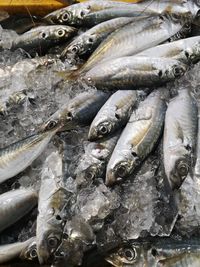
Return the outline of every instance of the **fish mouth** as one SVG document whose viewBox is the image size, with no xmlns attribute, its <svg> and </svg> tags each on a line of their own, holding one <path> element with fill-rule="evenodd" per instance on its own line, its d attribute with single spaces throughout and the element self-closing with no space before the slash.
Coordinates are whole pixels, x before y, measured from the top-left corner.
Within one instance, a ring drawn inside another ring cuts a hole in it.
<svg viewBox="0 0 200 267">
<path fill-rule="evenodd" d="M 39 262 L 41 266 L 42 265 L 44 264 L 49 262 L 48 261 L 50 257 L 50 253 L 45 250 L 44 248 L 38 247 L 37 249 L 38 259 Z"/>
</svg>

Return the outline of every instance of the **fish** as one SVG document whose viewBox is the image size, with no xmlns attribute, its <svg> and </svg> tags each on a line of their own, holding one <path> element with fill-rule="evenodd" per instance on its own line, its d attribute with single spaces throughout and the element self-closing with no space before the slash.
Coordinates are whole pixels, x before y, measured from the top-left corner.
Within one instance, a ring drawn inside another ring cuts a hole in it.
<svg viewBox="0 0 200 267">
<path fill-rule="evenodd" d="M 166 43 L 146 50 L 139 53 L 135 56 L 142 57 L 140 56 L 149 57 L 153 57 L 172 58 L 178 60 L 188 65 L 197 63 L 200 59 L 200 37 L 198 36 L 196 37 L 192 37 L 179 40 L 170 43 Z"/>
<path fill-rule="evenodd" d="M 0 218 L 1 216 L 0 225 L 0 232 L 12 225 L 20 219 L 30 211 L 37 205 L 38 197 L 37 199 L 37 194 L 34 190 L 30 189 L 25 189 L 21 188 L 21 189 L 12 190 L 0 195 L 0 204 L 1 202 L 0 209 Z"/>
<path fill-rule="evenodd" d="M 85 16 L 93 12 L 115 7 L 119 8 L 128 7 L 132 6 L 128 3 L 121 2 L 115 1 L 105 1 L 103 0 L 93 1 L 92 0 L 90 1 L 74 4 L 52 12 L 44 17 L 44 21 L 46 21 L 52 24 L 62 24 L 76 26 L 83 26 L 83 23 Z"/>
<path fill-rule="evenodd" d="M 92 91 L 90 92 L 84 92 L 71 99 L 68 103 L 65 104 L 44 122 L 40 127 L 40 131 L 45 131 L 50 127 L 54 125 L 59 125 L 60 128 L 69 129 L 73 128 L 74 126 L 81 125 L 88 125 L 93 119 L 101 107 L 106 101 L 109 97 L 111 95 L 100 91 Z"/>
<path fill-rule="evenodd" d="M 137 20 L 137 21 L 128 24 L 115 31 L 106 38 L 97 48 L 92 54 L 86 62 L 79 70 L 80 73 L 85 73 L 93 67 L 109 60 L 127 56 L 132 56 L 144 50 L 155 46 L 165 41 L 175 34 L 181 30 L 183 26 L 186 22 L 186 18 L 173 14 L 165 14 L 158 16 L 154 16 Z"/>
<path fill-rule="evenodd" d="M 32 29 L 22 34 L 17 36 L 13 41 L 12 43 L 11 50 L 16 50 L 17 48 L 21 48 L 29 52 L 30 51 L 32 50 L 37 51 L 41 54 L 45 54 L 43 53 L 49 48 L 56 45 L 66 41 L 71 37 L 77 32 L 77 29 L 73 27 L 68 26 L 56 25 L 49 25 L 47 26 L 40 26 Z"/>
<path fill-rule="evenodd" d="M 80 56 L 86 54 L 91 53 L 100 43 L 106 36 L 118 28 L 129 23 L 134 20 L 131 18 L 121 17 L 119 18 L 115 18 L 105 22 L 103 22 L 93 27 L 75 38 L 63 51 L 61 55 L 61 58 L 70 57 Z"/>
<path fill-rule="evenodd" d="M 0 264 L 3 264 L 11 261 L 20 257 L 20 255 L 21 251 L 25 249 L 33 240 L 33 238 L 31 238 L 23 242 L 18 242 L 9 244 L 1 245 L 0 248 Z"/>
<path fill-rule="evenodd" d="M 62 157 L 57 151 L 53 151 L 47 158 L 44 164 L 41 175 L 41 185 L 39 193 L 38 210 L 36 233 L 36 238 L 38 259 L 40 264 L 47 263 L 50 258 L 54 253 L 60 244 L 61 240 L 62 240 L 63 230 L 66 221 L 65 216 L 65 207 L 68 201 L 68 194 L 64 187 L 63 172 Z"/>
<path fill-rule="evenodd" d="M 91 181 L 97 178 L 103 178 L 105 174 L 106 169 L 106 165 L 119 138 L 121 131 L 118 132 L 106 138 L 104 138 L 95 142 L 89 142 L 85 147 L 85 153 L 82 155 L 77 167 L 75 174 L 76 180 L 77 185 L 81 186 L 86 184 L 87 182 L 91 183 Z"/>
<path fill-rule="evenodd" d="M 197 134 L 197 141 L 196 156 L 196 160 L 194 168 L 194 174 L 198 179 L 200 176 L 200 107 L 198 102 L 197 106 L 198 114 L 197 113 L 198 117 L 198 121 Z"/>
<path fill-rule="evenodd" d="M 33 261 L 38 260 L 37 250 L 36 237 L 34 237 L 32 238 L 30 243 L 28 243 L 28 245 L 23 248 L 19 256 L 20 259 L 22 260 L 26 260 Z"/>
<path fill-rule="evenodd" d="M 39 157 L 39 156 L 44 150 L 47 146 L 51 139 L 59 129 L 59 125 L 48 125 L 45 130 L 45 131 L 33 134 L 21 140 L 11 144 L 4 148 L 0 149 L 0 183 L 1 183 L 15 176 L 24 170 L 31 165 L 34 160 Z"/>
<path fill-rule="evenodd" d="M 111 157 L 108 163 L 106 173 L 106 185 L 111 186 L 116 182 L 128 177 L 133 173 L 135 169 L 148 155 L 153 149 L 157 143 L 163 129 L 166 106 L 165 100 L 163 99 L 160 90 L 154 91 L 142 102 L 141 102 L 136 110 L 134 110 L 115 147 Z"/>
<path fill-rule="evenodd" d="M 111 96 L 101 108 L 95 117 L 91 124 L 88 135 L 88 140 L 90 141 L 94 141 L 100 139 L 100 138 L 108 136 L 125 125 L 127 122 L 137 101 L 137 92 L 133 90 L 118 90 Z"/>
<path fill-rule="evenodd" d="M 156 58 L 129 56 L 131 57 L 123 57 L 106 61 L 94 67 L 85 74 L 83 76 L 81 79 L 89 85 L 95 86 L 98 89 L 103 89 L 108 90 L 118 88 L 121 90 L 131 90 L 146 87 L 153 87 L 164 84 L 167 82 L 172 81 L 183 76 L 186 71 L 188 66 L 174 59 L 168 58 Z"/>
<path fill-rule="evenodd" d="M 106 261 L 117 267 L 165 267 L 195 267 L 199 266 L 200 256 L 200 242 L 196 239 L 187 239 L 179 241 L 168 238 L 164 238 L 160 239 L 156 238 L 151 240 L 131 240 L 123 244 L 119 247 L 110 252 L 110 254 L 105 257 Z"/>
<path fill-rule="evenodd" d="M 196 104 L 193 98 L 191 97 L 187 88 L 180 88 L 177 96 L 170 100 L 166 113 L 164 130 L 163 145 L 163 151 L 164 165 L 165 173 L 168 179 L 172 189 L 178 189 L 186 178 L 192 167 L 192 156 L 195 150 L 196 143 L 197 129 L 197 109 Z"/>
</svg>

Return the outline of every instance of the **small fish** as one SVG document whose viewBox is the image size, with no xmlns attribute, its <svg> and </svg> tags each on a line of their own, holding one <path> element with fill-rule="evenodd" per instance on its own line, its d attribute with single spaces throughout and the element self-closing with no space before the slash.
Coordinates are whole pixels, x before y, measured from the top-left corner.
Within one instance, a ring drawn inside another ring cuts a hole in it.
<svg viewBox="0 0 200 267">
<path fill-rule="evenodd" d="M 119 8 L 132 6 L 130 4 L 122 2 L 114 1 L 109 1 L 99 0 L 97 1 L 89 1 L 72 5 L 69 6 L 55 11 L 45 16 L 43 19 L 52 24 L 63 24 L 77 26 L 83 25 L 83 22 L 86 15 L 97 11 L 106 9 L 111 8 L 117 7 Z"/>
<path fill-rule="evenodd" d="M 150 241 L 134 241 L 134 240 L 123 244 L 122 246 L 116 249 L 112 252 L 105 258 L 107 262 L 111 263 L 113 266 L 118 267 L 166 267 L 198 267 L 200 259 L 200 244 L 199 240 L 184 240 L 178 241 L 165 238 L 160 239 L 160 240 L 156 238 Z"/>
<path fill-rule="evenodd" d="M 118 132 L 113 135 L 108 137 L 109 138 L 104 138 L 96 142 L 89 142 L 85 148 L 85 152 L 82 156 L 80 160 L 75 174 L 76 176 L 76 181 L 78 185 L 81 185 L 89 181 L 90 182 L 95 179 L 98 178 L 103 178 L 106 170 L 106 165 L 109 160 L 109 159 L 118 140 L 120 135 L 120 132 Z"/>
<path fill-rule="evenodd" d="M 109 60 L 121 57 L 132 56 L 144 50 L 155 46 L 167 40 L 181 30 L 181 29 L 185 23 L 185 18 L 178 16 L 174 14 L 164 14 L 166 15 L 148 17 L 148 18 L 139 19 L 122 27 L 111 34 L 102 42 L 92 54 L 89 58 L 87 62 L 80 68 L 79 72 L 84 73 L 89 70 L 96 65 Z"/>
<path fill-rule="evenodd" d="M 36 237 L 34 237 L 30 240 L 32 241 L 25 247 L 24 247 L 19 256 L 19 257 L 21 260 L 25 260 L 34 261 L 38 259 L 37 250 Z"/>
<path fill-rule="evenodd" d="M 133 108 L 136 103 L 137 99 L 137 92 L 133 90 L 125 90 L 123 91 L 119 90 L 113 94 L 102 107 L 99 111 L 91 124 L 88 136 L 88 140 L 93 141 L 97 140 L 98 139 L 109 135 L 126 124 L 132 112 Z"/>
<path fill-rule="evenodd" d="M 77 29 L 76 29 L 72 27 L 59 25 L 52 25 L 48 26 L 42 26 L 32 29 L 25 33 L 16 37 L 12 43 L 12 45 L 11 49 L 14 50 L 18 48 L 21 48 L 27 51 L 34 50 L 39 51 L 41 55 L 42 54 L 49 48 L 56 45 L 66 41 L 71 37 L 77 32 Z"/>
<path fill-rule="evenodd" d="M 75 56 L 79 56 L 90 53 L 94 50 L 107 35 L 115 30 L 120 27 L 129 23 L 134 20 L 131 18 L 121 17 L 119 18 L 115 18 L 111 20 L 104 22 L 101 23 L 96 26 L 93 27 L 74 39 L 63 51 L 61 55 L 61 58 L 70 57 L 74 58 Z"/>
<path fill-rule="evenodd" d="M 192 156 L 194 152 L 196 143 L 197 129 L 197 110 L 196 105 L 194 101 L 190 95 L 187 89 L 181 88 L 177 96 L 170 101 L 168 107 L 166 114 L 165 121 L 163 145 L 164 166 L 166 175 L 173 190 L 174 189 L 178 189 L 181 185 L 187 176 L 192 166 Z"/>
<path fill-rule="evenodd" d="M 7 228 L 16 222 L 29 212 L 37 203 L 37 195 L 35 191 L 28 189 L 16 189 L 18 190 L 13 190 L 0 195 L 0 204 L 1 202 L 0 209 L 0 219 L 1 217 L 0 224 L 0 232 Z"/>
<path fill-rule="evenodd" d="M 52 138 L 59 129 L 58 125 L 49 125 L 46 127 L 46 131 L 29 136 L 23 139 L 4 148 L 0 149 L 0 183 L 4 182 L 4 181 L 15 176 L 24 170 L 31 165 L 34 160 L 42 153 Z"/>
<path fill-rule="evenodd" d="M 14 243 L 3 245 L 0 246 L 0 264 L 3 264 L 11 261 L 20 257 L 21 252 L 25 249 L 33 242 L 33 238 L 31 238 L 24 242 L 20 242 Z"/>
<path fill-rule="evenodd" d="M 92 120 L 94 118 L 98 111 L 101 107 L 106 101 L 109 97 L 110 95 L 106 93 L 97 91 L 92 91 L 94 92 L 85 92 L 81 93 L 72 99 L 67 103 L 65 104 L 57 111 L 45 122 L 41 125 L 40 130 L 43 131 L 47 131 L 45 130 L 54 126 L 52 125 L 60 125 L 61 129 L 63 127 L 67 127 L 72 128 L 77 125 L 88 125 Z"/>
<path fill-rule="evenodd" d="M 144 87 L 148 87 L 157 86 L 181 77 L 185 73 L 187 69 L 186 65 L 176 60 L 168 58 L 157 58 L 141 57 L 131 56 L 129 57 L 123 57 L 106 61 L 94 67 L 84 75 L 82 79 L 87 83 L 94 86 L 99 89 L 114 89 L 119 88 L 122 90 L 131 90 L 140 88 Z"/>
<path fill-rule="evenodd" d="M 200 107 L 198 102 L 198 124 L 197 139 L 196 157 L 196 160 L 194 169 L 194 173 L 197 178 L 199 178 L 200 176 Z"/>
<path fill-rule="evenodd" d="M 138 108 L 132 114 L 115 147 L 111 157 L 107 166 L 106 177 L 106 184 L 111 185 L 117 181 L 119 181 L 131 175 L 135 169 L 146 157 L 154 148 L 160 136 L 163 127 L 166 108 L 166 105 L 164 99 L 162 99 L 160 91 L 153 91 L 144 101 L 140 103 Z"/>
<path fill-rule="evenodd" d="M 200 36 L 196 36 L 198 37 L 192 37 L 184 39 L 169 43 L 166 43 L 146 50 L 136 55 L 136 57 L 142 57 L 140 56 L 149 57 L 156 57 L 169 58 L 173 58 L 182 62 L 186 64 L 197 63 L 200 59 Z"/>
<path fill-rule="evenodd" d="M 39 198 L 38 209 L 39 213 L 37 217 L 37 221 L 36 238 L 38 259 L 41 264 L 47 263 L 49 259 L 57 249 L 60 243 L 62 238 L 63 230 L 65 223 L 64 214 L 64 210 L 67 203 L 68 199 L 67 191 L 64 189 L 63 174 L 62 156 L 57 152 L 52 152 L 48 157 L 45 162 L 42 170 L 41 179 L 41 185 L 39 193 Z"/>
</svg>

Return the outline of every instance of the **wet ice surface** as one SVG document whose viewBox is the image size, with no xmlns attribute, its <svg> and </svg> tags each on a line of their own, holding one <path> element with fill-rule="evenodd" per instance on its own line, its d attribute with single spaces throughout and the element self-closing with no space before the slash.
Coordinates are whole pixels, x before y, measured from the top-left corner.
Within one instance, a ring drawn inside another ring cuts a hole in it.
<svg viewBox="0 0 200 267">
<path fill-rule="evenodd" d="M 105 186 L 102 180 L 98 180 L 81 189 L 77 188 L 73 175 L 84 149 L 83 143 L 87 138 L 88 126 L 71 132 L 61 133 L 55 137 L 40 157 L 28 169 L 0 186 L 0 193 L 21 186 L 32 186 L 38 190 L 40 183 L 40 174 L 44 160 L 57 147 L 62 151 L 64 163 L 65 187 L 73 196 L 69 203 L 69 221 L 75 216 L 80 215 L 93 229 L 97 234 L 97 245 L 102 249 L 111 247 L 123 239 L 136 238 L 150 234 L 163 236 L 170 234 L 177 217 L 177 208 L 174 197 L 169 189 L 163 173 L 160 154 L 161 147 L 141 166 L 141 170 L 129 180 L 110 189 Z M 34 60 L 27 59 L 28 55 L 22 51 L 8 52 L 4 54 L 0 52 L 0 103 L 6 110 L 0 116 L 0 147 L 3 147 L 24 137 L 34 132 L 38 126 L 68 100 L 84 90 L 93 90 L 89 88 L 77 87 L 67 83 L 60 83 L 61 78 L 56 71 L 65 69 L 64 64 L 57 60 L 49 64 L 37 65 Z M 175 225 L 174 232 L 180 235 L 196 234 L 199 227 L 200 211 L 200 182 L 188 177 L 176 196 L 179 212 L 179 217 Z M 35 235 L 35 221 L 38 209 L 34 209 L 29 216 L 23 219 L 0 235 L 0 244 L 7 243 L 19 240 L 25 240 L 30 236 Z M 188 86 L 195 96 L 199 88 L 199 74 L 200 64 L 198 64 L 179 81 L 165 86 L 171 89 L 171 94 L 175 93 L 177 86 Z M 9 98 L 14 94 L 13 100 Z"/>
</svg>

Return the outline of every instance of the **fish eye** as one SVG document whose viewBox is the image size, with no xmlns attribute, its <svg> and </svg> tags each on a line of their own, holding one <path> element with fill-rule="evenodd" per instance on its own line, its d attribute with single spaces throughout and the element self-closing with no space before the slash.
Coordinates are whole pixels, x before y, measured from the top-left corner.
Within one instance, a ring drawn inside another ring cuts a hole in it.
<svg viewBox="0 0 200 267">
<path fill-rule="evenodd" d="M 125 260 L 132 261 L 135 259 L 136 259 L 137 254 L 135 249 L 131 249 L 128 248 L 124 249 L 124 253 L 123 253 L 125 258 L 127 259 Z"/>
<path fill-rule="evenodd" d="M 175 66 L 173 69 L 174 76 L 177 77 L 181 77 L 184 73 L 184 69 L 178 66 Z"/>
<path fill-rule="evenodd" d="M 185 51 L 185 55 L 188 59 L 190 56 L 188 51 Z"/>
<path fill-rule="evenodd" d="M 34 249 L 31 249 L 30 254 L 30 256 L 32 259 L 37 258 L 38 254 L 37 256 L 37 251 L 34 247 Z"/>
<path fill-rule="evenodd" d="M 197 0 L 195 1 L 197 6 L 200 6 L 200 0 Z"/>
<path fill-rule="evenodd" d="M 90 170 L 86 172 L 86 176 L 88 180 L 93 180 L 95 177 L 95 172 L 92 170 Z"/>
<path fill-rule="evenodd" d="M 62 15 L 61 19 L 63 19 L 61 20 L 65 22 L 69 20 L 70 16 L 68 12 L 66 12 Z"/>
<path fill-rule="evenodd" d="M 120 165 L 116 167 L 116 174 L 120 177 L 125 177 L 127 174 L 127 167 L 124 165 Z"/>
<path fill-rule="evenodd" d="M 56 248 L 58 246 L 59 240 L 55 237 L 52 237 L 48 238 L 47 242 L 48 240 L 48 246 L 51 248 Z"/>
<path fill-rule="evenodd" d="M 71 52 L 76 53 L 77 53 L 79 49 L 77 48 L 79 47 L 74 45 L 71 49 Z"/>
<path fill-rule="evenodd" d="M 99 126 L 98 132 L 103 135 L 107 134 L 108 132 L 108 130 L 106 126 L 104 125 L 100 125 L 102 126 Z"/>
<path fill-rule="evenodd" d="M 181 163 L 180 161 L 177 167 L 177 170 L 179 175 L 184 177 L 187 176 L 189 170 L 189 166 L 185 163 L 181 161 Z"/>
<path fill-rule="evenodd" d="M 91 37 L 88 38 L 88 43 L 91 44 L 94 42 L 94 39 Z"/>
<path fill-rule="evenodd" d="M 41 36 L 44 40 L 47 36 L 47 35 L 44 31 L 41 35 Z"/>
<path fill-rule="evenodd" d="M 56 127 L 57 125 L 57 121 L 52 120 L 50 121 L 46 124 L 46 125 L 45 129 L 48 130 L 50 130 Z"/>
<path fill-rule="evenodd" d="M 80 17 L 83 18 L 84 17 L 86 13 L 83 11 L 80 12 Z"/>
<path fill-rule="evenodd" d="M 65 36 L 65 31 L 61 29 L 60 28 L 57 32 L 57 34 L 60 38 L 61 37 Z"/>
<path fill-rule="evenodd" d="M 180 15 L 179 15 L 175 13 L 171 13 L 171 17 L 174 22 L 178 22 L 180 19 Z"/>
</svg>

